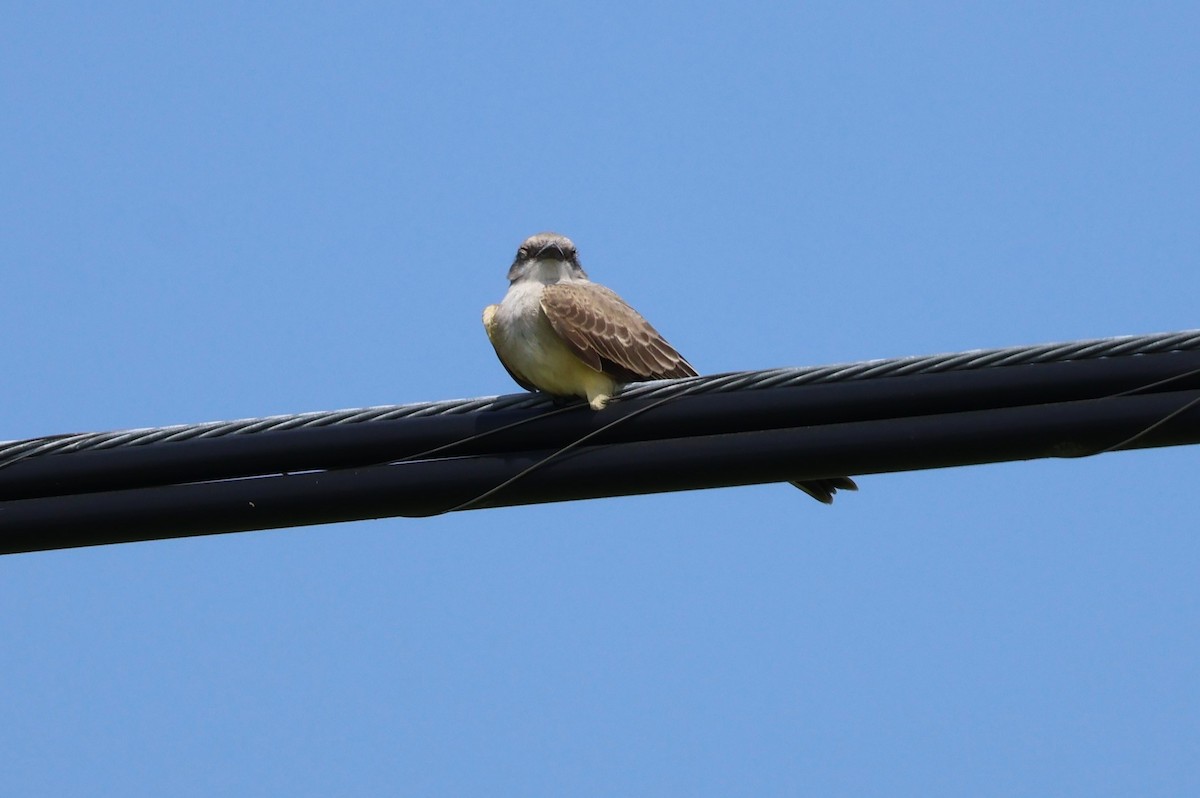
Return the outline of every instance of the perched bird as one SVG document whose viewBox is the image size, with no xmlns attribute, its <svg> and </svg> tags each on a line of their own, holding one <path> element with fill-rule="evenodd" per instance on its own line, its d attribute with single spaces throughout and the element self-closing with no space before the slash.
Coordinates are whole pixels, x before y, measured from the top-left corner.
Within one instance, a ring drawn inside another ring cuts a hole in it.
<svg viewBox="0 0 1200 798">
<path fill-rule="evenodd" d="M 697 376 L 697 371 L 635 310 L 610 289 L 590 281 L 579 263 L 576 247 L 569 237 L 545 231 L 523 241 L 508 272 L 510 286 L 501 303 L 484 308 L 482 322 L 502 364 L 520 387 L 562 397 L 576 396 L 585 399 L 594 410 L 602 410 L 622 384 L 634 381 Z M 818 500 L 830 504 L 837 489 L 858 489 L 853 481 L 845 477 L 792 483 Z"/>
</svg>

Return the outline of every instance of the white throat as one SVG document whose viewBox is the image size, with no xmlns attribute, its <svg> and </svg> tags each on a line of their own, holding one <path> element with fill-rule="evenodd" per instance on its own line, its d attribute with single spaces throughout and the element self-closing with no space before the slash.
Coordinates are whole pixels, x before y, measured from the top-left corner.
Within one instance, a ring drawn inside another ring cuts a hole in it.
<svg viewBox="0 0 1200 798">
<path fill-rule="evenodd" d="M 576 274 L 570 263 L 564 260 L 553 258 L 541 258 L 530 261 L 524 265 L 518 278 L 512 282 L 514 286 L 521 283 L 539 283 L 543 285 L 549 285 L 561 282 L 579 281 L 587 279 Z"/>
</svg>

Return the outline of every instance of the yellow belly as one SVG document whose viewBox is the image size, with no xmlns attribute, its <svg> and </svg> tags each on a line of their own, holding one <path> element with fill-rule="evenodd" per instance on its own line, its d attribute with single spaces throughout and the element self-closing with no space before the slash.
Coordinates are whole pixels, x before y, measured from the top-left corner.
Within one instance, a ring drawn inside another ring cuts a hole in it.
<svg viewBox="0 0 1200 798">
<path fill-rule="evenodd" d="M 503 363 L 522 380 L 531 384 L 541 390 L 556 396 L 576 396 L 588 400 L 594 409 L 602 409 L 617 387 L 616 381 L 608 375 L 591 368 L 571 352 L 541 313 L 515 318 L 502 318 L 497 315 L 503 312 L 499 306 L 490 306 L 484 310 L 484 324 L 493 345 Z"/>
</svg>

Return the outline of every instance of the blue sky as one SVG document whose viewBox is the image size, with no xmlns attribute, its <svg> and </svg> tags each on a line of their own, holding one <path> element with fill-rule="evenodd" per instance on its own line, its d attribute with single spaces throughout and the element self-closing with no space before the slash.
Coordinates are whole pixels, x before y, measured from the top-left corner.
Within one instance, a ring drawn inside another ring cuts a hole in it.
<svg viewBox="0 0 1200 798">
<path fill-rule="evenodd" d="M 1200 278 L 1200 14 L 1193 3 L 815 4 L 512 4 L 107 4 L 59 4 L 7 10 L 0 38 L 0 234 L 4 395 L 0 439 L 514 392 L 486 340 L 478 313 L 505 292 L 504 273 L 521 239 L 546 228 L 573 236 L 587 270 L 638 307 L 704 373 L 1195 328 Z M 1171 449 L 861 478 L 861 490 L 826 508 L 785 487 L 767 485 L 0 557 L 0 770 L 11 795 L 720 795 L 1182 795 L 1200 790 L 1200 541 L 1195 533 L 1196 449 Z"/>
</svg>

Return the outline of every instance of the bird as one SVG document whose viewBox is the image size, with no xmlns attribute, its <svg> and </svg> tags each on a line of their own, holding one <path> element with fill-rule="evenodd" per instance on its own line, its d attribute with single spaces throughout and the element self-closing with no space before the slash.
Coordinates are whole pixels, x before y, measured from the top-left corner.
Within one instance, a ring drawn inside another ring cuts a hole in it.
<svg viewBox="0 0 1200 798">
<path fill-rule="evenodd" d="M 544 231 L 529 237 L 521 244 L 508 271 L 509 289 L 500 303 L 487 306 L 483 312 L 483 325 L 500 361 L 517 384 L 528 391 L 541 391 L 556 397 L 580 397 L 595 411 L 603 410 L 623 384 L 634 381 L 694 377 L 699 373 L 646 319 L 609 288 L 590 280 L 580 264 L 576 245 L 566 236 Z M 837 489 L 858 490 L 854 482 L 846 477 L 791 482 L 817 500 L 830 505 Z"/>
</svg>

